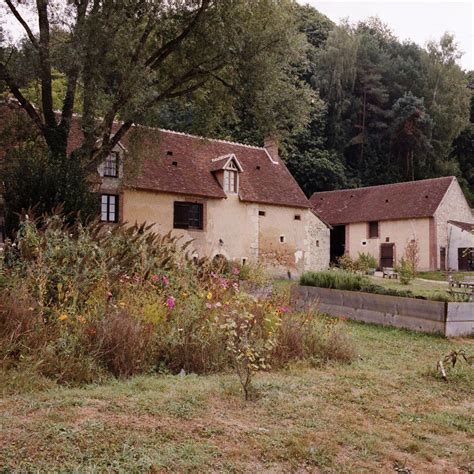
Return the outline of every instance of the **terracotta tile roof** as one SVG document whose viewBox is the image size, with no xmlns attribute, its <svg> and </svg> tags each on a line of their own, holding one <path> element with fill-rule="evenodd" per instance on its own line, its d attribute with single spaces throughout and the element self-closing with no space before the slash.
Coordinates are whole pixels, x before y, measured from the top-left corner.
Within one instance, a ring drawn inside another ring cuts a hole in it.
<svg viewBox="0 0 474 474">
<path fill-rule="evenodd" d="M 215 159 L 227 155 L 234 154 L 242 168 L 239 180 L 239 196 L 242 201 L 306 208 L 312 207 L 309 201 L 280 158 L 273 161 L 265 148 L 221 140 L 209 139 L 178 132 L 141 126 L 135 126 L 124 138 L 121 143 L 132 156 L 135 148 L 133 141 L 139 137 L 141 154 L 144 158 L 138 162 L 134 175 L 126 180 L 125 185 L 132 188 L 215 198 L 226 198 L 225 193 L 212 172 L 216 167 Z M 82 141 L 82 135 L 79 116 L 74 116 L 69 143 L 69 149 L 75 149 Z M 4 114 L 0 113 L 0 125 Z"/>
<path fill-rule="evenodd" d="M 361 222 L 397 219 L 416 218 L 433 216 L 450 185 L 456 178 L 452 177 L 439 178 L 360 188 L 314 193 L 310 199 L 313 209 L 324 219 L 332 225 Z"/>
<path fill-rule="evenodd" d="M 474 223 L 469 223 L 451 220 L 450 220 L 447 222 L 458 227 L 465 231 L 469 232 L 474 231 Z"/>
</svg>

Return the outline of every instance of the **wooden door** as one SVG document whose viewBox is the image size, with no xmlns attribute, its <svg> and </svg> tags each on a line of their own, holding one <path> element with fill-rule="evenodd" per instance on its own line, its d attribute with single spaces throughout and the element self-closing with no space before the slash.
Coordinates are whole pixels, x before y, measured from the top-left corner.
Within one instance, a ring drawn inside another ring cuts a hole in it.
<svg viewBox="0 0 474 474">
<path fill-rule="evenodd" d="M 393 267 L 394 265 L 394 244 L 381 244 L 380 253 L 380 265 L 382 268 L 387 267 Z"/>
<path fill-rule="evenodd" d="M 446 248 L 444 247 L 440 247 L 440 269 L 441 271 L 445 271 L 446 269 Z"/>
</svg>

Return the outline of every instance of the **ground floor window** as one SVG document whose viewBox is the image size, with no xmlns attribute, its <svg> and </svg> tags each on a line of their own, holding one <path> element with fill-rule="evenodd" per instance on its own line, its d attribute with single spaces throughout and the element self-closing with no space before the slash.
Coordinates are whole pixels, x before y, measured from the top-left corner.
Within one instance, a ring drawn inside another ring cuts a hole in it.
<svg viewBox="0 0 474 474">
<path fill-rule="evenodd" d="M 174 228 L 179 229 L 190 229 L 203 230 L 203 203 L 183 202 L 176 201 L 174 204 Z"/>
<path fill-rule="evenodd" d="M 101 196 L 101 222 L 118 222 L 118 211 L 119 195 L 103 194 Z"/>
</svg>

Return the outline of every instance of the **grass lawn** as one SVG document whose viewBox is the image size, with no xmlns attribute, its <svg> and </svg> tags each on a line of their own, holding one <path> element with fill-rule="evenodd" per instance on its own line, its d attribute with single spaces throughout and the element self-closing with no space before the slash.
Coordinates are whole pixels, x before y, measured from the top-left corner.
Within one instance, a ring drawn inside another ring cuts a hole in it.
<svg viewBox="0 0 474 474">
<path fill-rule="evenodd" d="M 285 371 L 260 374 L 256 381 L 260 396 L 253 402 L 243 402 L 233 375 L 198 376 L 146 376 L 82 388 L 43 387 L 25 374 L 0 374 L 0 382 L 4 395 L 0 402 L 0 471 L 147 472 L 296 472 L 390 472 L 405 467 L 417 472 L 474 472 L 474 369 L 463 365 L 456 367 L 449 384 L 440 380 L 434 370 L 437 359 L 451 350 L 463 347 L 472 355 L 474 348 L 474 339 L 452 340 L 347 321 L 347 329 L 355 341 L 360 357 L 351 365 L 333 365 L 317 368 L 295 366 Z"/>
<path fill-rule="evenodd" d="M 425 272 L 418 272 L 417 274 L 418 278 L 433 280 L 442 281 L 448 281 L 448 273 L 444 271 L 427 271 Z M 451 272 L 453 278 L 457 280 L 462 280 L 466 276 L 474 276 L 474 272 Z"/>
<path fill-rule="evenodd" d="M 401 284 L 399 279 L 393 279 L 371 276 L 373 283 L 384 287 L 399 290 L 409 290 L 415 295 L 430 297 L 436 294 L 445 294 L 449 289 L 449 285 L 443 281 L 425 281 L 418 278 L 413 280 L 407 285 Z"/>
</svg>

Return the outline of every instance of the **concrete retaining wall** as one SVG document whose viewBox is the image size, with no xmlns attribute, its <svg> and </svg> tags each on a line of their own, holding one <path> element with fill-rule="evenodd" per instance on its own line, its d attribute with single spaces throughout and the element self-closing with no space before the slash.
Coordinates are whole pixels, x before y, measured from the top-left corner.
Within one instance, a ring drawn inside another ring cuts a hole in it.
<svg viewBox="0 0 474 474">
<path fill-rule="evenodd" d="M 343 316 L 355 320 L 408 329 L 424 332 L 442 334 L 446 336 L 460 336 L 474 333 L 474 303 L 448 303 L 410 298 L 380 295 L 367 293 L 303 286 L 293 286 L 291 292 L 291 301 L 294 309 L 305 309 L 313 305 L 317 305 L 319 310 L 335 316 Z"/>
</svg>

